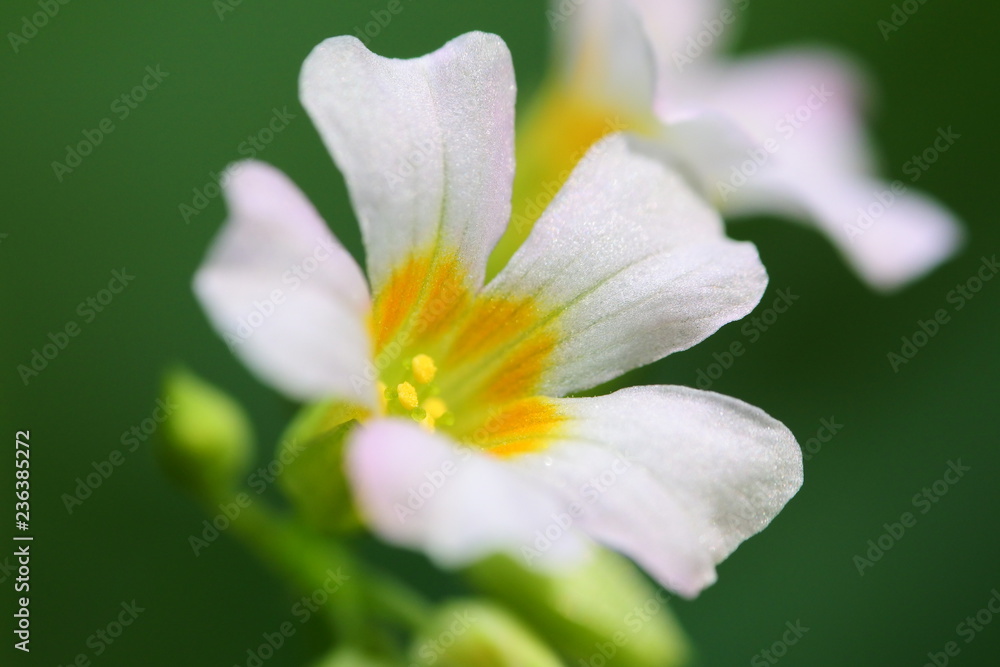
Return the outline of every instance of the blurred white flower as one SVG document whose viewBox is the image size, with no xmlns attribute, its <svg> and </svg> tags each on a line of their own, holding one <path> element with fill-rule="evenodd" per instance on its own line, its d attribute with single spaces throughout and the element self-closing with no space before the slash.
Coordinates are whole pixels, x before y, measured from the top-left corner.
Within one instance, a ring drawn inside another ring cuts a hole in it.
<svg viewBox="0 0 1000 667">
<path fill-rule="evenodd" d="M 962 238 L 962 227 L 945 207 L 901 181 L 889 183 L 877 178 L 870 140 L 863 128 L 863 76 L 840 55 L 826 51 L 790 50 L 758 56 L 727 58 L 720 51 L 749 0 L 589 0 L 579 3 L 558 0 L 548 14 L 557 36 L 555 74 L 547 99 L 563 98 L 555 114 L 562 118 L 561 131 L 593 141 L 595 133 L 571 128 L 592 125 L 595 111 L 617 118 L 651 141 L 650 150 L 671 161 L 726 215 L 775 214 L 810 222 L 826 234 L 862 278 L 876 289 L 892 290 L 924 274 L 954 253 Z"/>
<path fill-rule="evenodd" d="M 715 579 L 715 565 L 771 520 L 801 485 L 801 453 L 790 431 L 762 412 L 732 398 L 676 386 L 629 388 L 601 398 L 561 398 L 690 346 L 753 309 L 765 289 L 766 275 L 753 245 L 727 240 L 718 216 L 661 162 L 634 153 L 623 136 L 606 137 L 589 152 L 508 265 L 484 287 L 485 261 L 511 215 L 515 86 L 510 55 L 499 37 L 472 32 L 419 59 L 397 60 L 375 56 L 353 37 L 332 38 L 318 46 L 303 65 L 301 99 L 346 180 L 367 248 L 367 278 L 304 197 L 282 173 L 261 163 L 245 163 L 225 186 L 230 216 L 195 279 L 195 290 L 213 324 L 257 375 L 297 400 L 335 402 L 337 415 L 354 414 L 361 423 L 348 438 L 346 467 L 359 510 L 375 532 L 392 543 L 424 550 L 439 563 L 452 567 L 500 551 L 542 566 L 585 554 L 592 539 L 626 553 L 671 589 L 692 596 Z"/>
</svg>

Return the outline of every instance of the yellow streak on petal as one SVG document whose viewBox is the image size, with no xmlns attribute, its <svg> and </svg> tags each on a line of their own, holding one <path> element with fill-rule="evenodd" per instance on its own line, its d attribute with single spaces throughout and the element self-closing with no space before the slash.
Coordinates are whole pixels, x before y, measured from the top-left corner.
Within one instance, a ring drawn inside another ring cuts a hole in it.
<svg viewBox="0 0 1000 667">
<path fill-rule="evenodd" d="M 468 300 L 467 277 L 461 263 L 454 253 L 439 254 L 436 259 L 433 251 L 421 251 L 413 254 L 396 269 L 375 297 L 373 308 L 373 322 L 376 356 L 394 342 L 404 347 L 409 344 L 414 336 L 433 337 L 441 334 Z"/>
<path fill-rule="evenodd" d="M 506 297 L 492 296 L 479 299 L 472 304 L 468 317 L 464 321 L 445 363 L 448 368 L 475 368 L 475 378 L 470 377 L 467 391 L 474 391 L 477 403 L 482 406 L 501 406 L 511 401 L 534 395 L 551 361 L 551 354 L 557 342 L 553 325 L 541 325 L 542 312 L 535 300 L 525 297 Z"/>
<path fill-rule="evenodd" d="M 500 457 L 509 457 L 542 450 L 561 434 L 568 417 L 561 413 L 551 399 L 534 397 L 512 403 L 488 421 L 486 428 L 490 435 L 487 441 L 481 444 L 487 453 Z"/>
</svg>

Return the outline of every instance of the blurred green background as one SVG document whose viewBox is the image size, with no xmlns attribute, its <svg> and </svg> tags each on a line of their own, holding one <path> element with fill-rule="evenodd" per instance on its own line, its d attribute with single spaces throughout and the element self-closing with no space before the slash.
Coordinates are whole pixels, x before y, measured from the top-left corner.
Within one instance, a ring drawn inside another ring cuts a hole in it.
<svg viewBox="0 0 1000 667">
<path fill-rule="evenodd" d="M 162 370 L 180 359 L 245 402 L 258 425 L 263 462 L 293 406 L 252 379 L 209 328 L 190 292 L 190 278 L 226 213 L 219 197 L 186 224 L 178 208 L 239 154 L 239 145 L 285 107 L 295 117 L 258 156 L 290 173 L 357 257 L 359 238 L 343 184 L 297 100 L 297 70 L 310 48 L 328 36 L 355 32 L 385 0 L 347 0 L 280 3 L 245 0 L 221 16 L 212 0 L 176 0 L 170 3 L 70 2 L 15 53 L 7 43 L 0 49 L 3 206 L 0 243 L 3 434 L 30 429 L 33 454 L 33 650 L 29 660 L 5 645 L 15 664 L 68 665 L 78 653 L 95 653 L 86 640 L 133 598 L 146 611 L 93 662 L 102 665 L 245 665 L 246 650 L 288 618 L 291 603 L 282 584 L 228 535 L 194 558 L 186 539 L 204 519 L 199 509 L 164 481 L 143 444 L 70 515 L 61 498 L 121 444 L 122 434 L 152 416 Z M 747 52 L 817 40 L 861 57 L 881 91 L 871 117 L 888 178 L 903 178 L 902 164 L 931 144 L 939 127 L 953 127 L 962 137 L 918 183 L 950 205 L 970 226 L 965 250 L 926 279 L 890 299 L 873 295 L 857 281 L 827 243 L 807 228 L 769 219 L 733 226 L 734 235 L 756 241 L 772 279 L 765 306 L 779 287 L 802 297 L 711 388 L 744 399 L 786 422 L 805 444 L 831 418 L 844 427 L 806 461 L 806 486 L 772 525 L 721 566 L 719 583 L 676 609 L 706 665 L 769 664 L 758 656 L 798 620 L 810 630 L 781 660 L 782 665 L 922 665 L 949 641 L 960 642 L 955 665 L 995 665 L 1000 651 L 1000 618 L 967 644 L 955 632 L 960 621 L 982 609 L 1000 582 L 1000 502 L 997 394 L 1000 281 L 989 283 L 897 374 L 885 358 L 939 308 L 952 308 L 945 296 L 1000 248 L 996 216 L 997 102 L 997 3 L 972 0 L 929 0 L 886 42 L 876 24 L 892 12 L 892 3 L 867 0 L 758 0 L 749 7 L 734 47 Z M 477 29 L 501 34 L 513 52 L 522 100 L 540 83 L 550 36 L 543 0 L 492 2 L 403 0 L 405 8 L 369 45 L 382 55 L 420 56 L 462 32 Z M 972 468 L 862 577 L 853 560 L 893 522 L 958 459 Z M 734 341 L 748 342 L 737 322 L 696 348 L 633 374 L 636 381 L 688 384 Z M 15 368 L 73 319 L 82 332 L 25 387 Z M 107 117 L 115 130 L 60 183 L 50 165 Z M 77 305 L 100 292 L 122 267 L 136 278 L 89 322 Z M 142 82 L 148 65 L 168 74 L 126 118 L 114 100 Z M 311 654 L 305 631 L 265 664 L 301 665 Z M 37 3 L 19 0 L 0 9 L 0 29 L 16 32 Z M 2 571 L 2 636 L 11 641 L 12 582 Z M 5 445 L 1 488 L 12 514 L 13 445 Z"/>
</svg>

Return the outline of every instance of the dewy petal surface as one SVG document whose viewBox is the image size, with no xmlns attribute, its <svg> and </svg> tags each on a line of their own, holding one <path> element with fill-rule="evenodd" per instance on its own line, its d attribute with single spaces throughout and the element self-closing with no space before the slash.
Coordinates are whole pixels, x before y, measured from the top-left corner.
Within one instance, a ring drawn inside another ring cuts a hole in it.
<svg viewBox="0 0 1000 667">
<path fill-rule="evenodd" d="M 361 513 L 379 535 L 394 544 L 424 551 L 439 564 L 450 567 L 464 565 L 494 553 L 505 552 L 520 558 L 520 546 L 531 543 L 537 530 L 544 529 L 561 509 L 561 501 L 546 485 L 520 473 L 502 460 L 456 443 L 445 436 L 427 432 L 411 421 L 384 419 L 363 424 L 353 436 L 347 452 L 346 466 Z M 540 565 L 555 564 L 580 557 L 585 553 L 584 542 L 576 534 L 565 537 Z"/>
<path fill-rule="evenodd" d="M 364 276 L 353 259 L 337 241 L 303 194 L 277 169 L 256 161 L 232 165 L 225 193 L 230 215 L 193 280 L 195 292 L 213 325 L 242 360 L 266 382 L 300 401 L 337 397 L 366 407 L 376 404 L 370 383 L 358 389 L 350 378 L 362 376 L 372 355 L 366 319 L 370 310 L 370 299 Z"/>
<path fill-rule="evenodd" d="M 486 288 L 481 298 L 485 302 L 530 301 L 534 306 L 534 326 L 507 349 L 536 342 L 541 331 L 548 331 L 552 342 L 543 350 L 551 357 L 537 390 L 542 395 L 556 396 L 588 388 L 697 343 L 724 325 L 749 313 L 762 297 L 768 278 L 753 245 L 726 239 L 719 216 L 694 194 L 682 178 L 657 161 L 634 152 L 622 135 L 602 139 L 585 157 L 506 268 Z M 502 327 L 509 313 L 484 307 L 479 314 L 482 326 Z"/>
<path fill-rule="evenodd" d="M 515 88 L 511 57 L 503 40 L 493 35 L 469 32 L 425 57 L 403 60 L 375 56 L 355 37 L 335 37 L 316 46 L 303 66 L 300 81 L 301 99 L 347 182 L 366 246 L 368 274 L 376 297 L 394 275 L 417 255 L 429 261 L 456 261 L 463 275 L 458 279 L 474 288 L 480 287 L 487 257 L 509 218 L 513 168 L 513 123 Z"/>
<path fill-rule="evenodd" d="M 802 485 L 801 453 L 790 431 L 768 415 L 735 399 L 684 387 L 633 387 L 599 398 L 547 399 L 560 419 L 545 450 L 510 458 L 498 458 L 458 446 L 405 421 L 378 420 L 359 429 L 348 450 L 348 471 L 363 515 L 381 536 L 396 544 L 425 550 L 439 563 L 457 567 L 494 552 L 510 553 L 528 566 L 552 566 L 580 556 L 584 534 L 633 558 L 663 584 L 690 598 L 715 581 L 715 567 L 743 541 L 764 528 Z"/>
<path fill-rule="evenodd" d="M 568 506 L 577 505 L 575 525 L 595 539 L 630 556 L 663 584 L 690 598 L 715 580 L 715 564 L 723 560 L 744 540 L 766 527 L 802 484 L 802 453 L 789 429 L 760 410 L 730 397 L 682 387 L 649 386 L 624 389 L 607 396 L 553 400 L 556 410 L 569 419 L 561 425 L 561 439 L 543 451 L 512 459 L 512 464 L 557 489 Z"/>
</svg>

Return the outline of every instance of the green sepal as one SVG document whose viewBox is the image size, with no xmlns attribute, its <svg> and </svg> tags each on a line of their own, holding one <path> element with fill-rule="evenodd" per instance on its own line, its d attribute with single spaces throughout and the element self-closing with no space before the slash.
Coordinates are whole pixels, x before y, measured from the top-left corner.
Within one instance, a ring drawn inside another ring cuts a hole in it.
<svg viewBox="0 0 1000 667">
<path fill-rule="evenodd" d="M 690 657 L 689 643 L 668 605 L 671 594 L 653 585 L 628 559 L 608 550 L 595 548 L 593 556 L 586 563 L 564 572 L 544 573 L 528 569 L 508 557 L 495 556 L 466 569 L 467 578 L 480 590 L 487 593 L 514 611 L 573 664 L 591 664 L 596 655 L 620 667 L 678 667 L 687 663 Z"/>
<path fill-rule="evenodd" d="M 413 640 L 410 655 L 410 664 L 417 667 L 434 665 L 438 667 L 561 667 L 562 663 L 553 651 L 516 617 L 500 607 L 487 601 L 471 599 L 453 601 L 439 608 Z"/>
<path fill-rule="evenodd" d="M 364 409 L 336 402 L 327 402 L 305 407 L 287 428 L 277 449 L 276 458 L 284 467 L 278 481 L 282 489 L 294 506 L 302 520 L 317 529 L 327 532 L 342 532 L 359 526 L 344 468 L 344 454 L 349 434 L 367 414 Z"/>
</svg>

